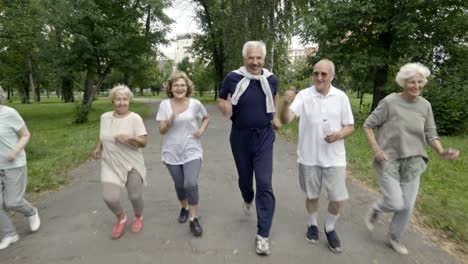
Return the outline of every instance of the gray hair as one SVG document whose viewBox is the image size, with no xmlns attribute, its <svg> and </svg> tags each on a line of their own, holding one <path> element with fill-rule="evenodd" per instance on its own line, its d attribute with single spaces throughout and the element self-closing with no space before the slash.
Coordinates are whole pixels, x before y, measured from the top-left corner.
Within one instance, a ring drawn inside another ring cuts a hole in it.
<svg viewBox="0 0 468 264">
<path fill-rule="evenodd" d="M 111 99 L 112 103 L 118 93 L 125 93 L 123 94 L 129 95 L 128 96 L 130 100 L 133 98 L 133 94 L 129 87 L 123 84 L 118 84 L 112 88 L 110 92 L 109 97 Z"/>
<path fill-rule="evenodd" d="M 264 42 L 262 41 L 249 41 L 245 43 L 242 50 L 242 54 L 244 58 L 246 58 L 248 50 L 252 48 L 260 48 L 263 54 L 263 58 L 267 57 L 266 56 L 266 46 Z"/>
<path fill-rule="evenodd" d="M 0 85 L 0 105 L 3 105 L 6 97 L 5 92 Z"/>
<path fill-rule="evenodd" d="M 408 63 L 404 65 L 403 65 L 398 72 L 395 79 L 397 83 L 400 87 L 404 87 L 406 81 L 411 78 L 418 74 L 420 74 L 423 78 L 423 85 L 427 84 L 427 79 L 430 75 L 430 70 L 424 65 L 420 63 Z"/>
</svg>

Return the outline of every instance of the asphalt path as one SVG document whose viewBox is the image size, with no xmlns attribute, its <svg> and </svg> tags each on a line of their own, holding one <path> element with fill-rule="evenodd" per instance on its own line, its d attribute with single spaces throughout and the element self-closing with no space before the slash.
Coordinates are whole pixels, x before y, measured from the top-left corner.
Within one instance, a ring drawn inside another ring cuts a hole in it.
<svg viewBox="0 0 468 264">
<path fill-rule="evenodd" d="M 15 263 L 21 264 L 44 263 L 199 263 L 207 264 L 230 263 L 363 263 L 461 263 L 463 262 L 433 244 L 428 237 L 411 227 L 401 240 L 410 250 L 410 255 L 402 256 L 385 246 L 386 230 L 390 216 L 384 216 L 372 234 L 367 231 L 363 219 L 368 207 L 377 196 L 349 178 L 347 182 L 351 198 L 344 209 L 337 224 L 337 231 L 342 241 L 343 253 L 335 254 L 328 249 L 323 229 L 326 206 L 326 194 L 322 199 L 319 212 L 320 240 L 318 244 L 307 244 L 305 237 L 307 215 L 305 210 L 304 197 L 299 188 L 296 158 L 296 145 L 277 135 L 274 148 L 274 165 L 273 186 L 276 198 L 276 209 L 271 234 L 271 254 L 266 257 L 256 256 L 254 240 L 256 232 L 256 218 L 254 213 L 249 217 L 242 215 L 242 200 L 237 184 L 237 175 L 229 144 L 230 120 L 220 114 L 215 105 L 207 105 L 211 122 L 203 138 L 204 156 L 199 182 L 200 201 L 199 206 L 200 221 L 204 229 L 203 237 L 197 239 L 191 235 L 188 224 L 178 224 L 177 219 L 179 208 L 171 177 L 161 161 L 160 151 L 162 139 L 153 116 L 157 111 L 158 103 L 153 100 L 142 100 L 150 103 L 153 115 L 145 122 L 149 135 L 149 142 L 144 150 L 145 160 L 148 171 L 148 184 L 144 192 L 144 227 L 142 233 L 134 234 L 129 230 L 118 240 L 111 240 L 111 232 L 115 219 L 102 200 L 99 176 L 100 163 L 91 160 L 69 173 L 72 182 L 60 190 L 46 195 L 34 202 L 40 211 L 42 225 L 38 232 L 30 233 L 25 219 L 17 214 L 14 218 L 21 240 L 0 252 L 0 264 Z M 122 199 L 126 212 L 131 215 L 131 206 L 123 192 Z"/>
</svg>

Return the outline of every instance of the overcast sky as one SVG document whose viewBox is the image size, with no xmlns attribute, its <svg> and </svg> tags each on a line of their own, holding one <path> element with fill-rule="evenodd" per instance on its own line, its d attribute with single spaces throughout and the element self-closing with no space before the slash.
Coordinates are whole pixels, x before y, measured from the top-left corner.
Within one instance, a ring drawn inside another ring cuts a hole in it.
<svg viewBox="0 0 468 264">
<path fill-rule="evenodd" d="M 194 14 L 193 5 L 187 0 L 175 0 L 172 7 L 165 10 L 166 14 L 175 21 L 171 26 L 172 31 L 168 34 L 167 38 L 174 38 L 176 35 L 181 34 L 199 32 L 196 22 L 194 20 L 195 12 Z M 175 48 L 174 44 L 169 46 L 161 46 L 160 48 L 168 57 L 172 58 L 174 55 Z"/>
</svg>

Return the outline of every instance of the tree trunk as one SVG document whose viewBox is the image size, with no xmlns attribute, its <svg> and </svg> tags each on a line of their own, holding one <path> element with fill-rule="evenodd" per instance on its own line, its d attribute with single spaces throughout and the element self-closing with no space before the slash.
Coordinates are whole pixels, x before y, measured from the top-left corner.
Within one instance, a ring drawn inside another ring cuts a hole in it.
<svg viewBox="0 0 468 264">
<path fill-rule="evenodd" d="M 38 102 L 37 98 L 38 96 L 36 91 L 36 87 L 35 87 L 33 75 L 32 60 L 32 56 L 30 53 L 27 58 L 28 68 L 28 73 L 29 83 L 31 90 L 33 94 L 34 102 Z"/>
<path fill-rule="evenodd" d="M 147 16 L 145 26 L 145 37 L 149 37 L 148 36 L 150 32 L 151 20 L 151 10 L 152 10 L 150 5 L 148 3 L 147 8 Z"/>
<path fill-rule="evenodd" d="M 203 8 L 209 33 L 211 40 L 212 45 L 211 49 L 214 60 L 215 74 L 216 86 L 215 90 L 214 99 L 216 100 L 218 96 L 218 92 L 222 85 L 224 78 L 224 60 L 225 62 L 224 53 L 224 44 L 220 32 L 216 32 L 216 28 L 214 27 L 207 1 L 205 0 L 201 0 L 199 1 Z"/>
<path fill-rule="evenodd" d="M 29 94 L 30 90 L 29 89 L 30 87 L 28 81 L 26 79 L 22 78 L 23 90 L 22 99 L 22 103 L 27 104 L 29 104 Z"/>
<path fill-rule="evenodd" d="M 61 80 L 62 86 L 62 90 L 63 100 L 65 103 L 74 102 L 73 85 L 73 80 L 67 77 L 62 77 L 62 82 Z"/>
<path fill-rule="evenodd" d="M 39 83 L 37 84 L 36 85 L 36 91 L 35 98 L 35 102 L 40 102 L 41 100 L 40 93 L 41 95 L 41 88 Z"/>
<path fill-rule="evenodd" d="M 376 108 L 381 99 L 383 99 L 386 95 L 386 94 L 383 89 L 386 83 L 387 83 L 388 70 L 388 66 L 387 64 L 383 66 L 379 68 L 378 68 L 374 78 L 373 84 L 373 96 L 371 110 L 372 111 Z"/>
<path fill-rule="evenodd" d="M 85 109 L 89 111 L 91 107 L 92 103 L 95 93 L 95 89 L 94 83 L 96 79 L 97 74 L 96 71 L 96 66 L 94 62 L 89 62 L 86 67 L 87 71 L 84 86 L 83 105 L 85 105 Z"/>
<path fill-rule="evenodd" d="M 382 57 L 387 58 L 387 60 L 384 64 L 377 68 L 374 76 L 373 85 L 373 98 L 371 108 L 371 112 L 375 109 L 382 98 L 383 98 L 387 95 L 384 88 L 388 80 L 389 64 L 389 60 L 390 60 L 389 56 L 391 47 L 392 36 L 391 32 L 383 32 L 379 37 L 379 41 L 385 53 Z"/>
</svg>

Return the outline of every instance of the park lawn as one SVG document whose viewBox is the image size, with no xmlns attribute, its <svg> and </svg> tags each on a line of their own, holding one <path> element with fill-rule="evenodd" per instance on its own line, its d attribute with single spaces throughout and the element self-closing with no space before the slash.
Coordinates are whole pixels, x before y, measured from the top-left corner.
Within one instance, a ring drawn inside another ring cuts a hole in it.
<svg viewBox="0 0 468 264">
<path fill-rule="evenodd" d="M 93 104 L 88 123 L 80 125 L 73 123 L 76 104 L 70 103 L 62 103 L 55 99 L 42 99 L 42 103 L 36 104 L 7 103 L 5 104 L 16 109 L 24 119 L 31 133 L 31 139 L 26 148 L 28 164 L 28 183 L 27 192 L 36 192 L 54 189 L 67 182 L 66 172 L 76 167 L 85 161 L 90 158 L 90 154 L 96 143 L 98 138 L 100 117 L 102 113 L 112 110 L 112 106 L 108 99 L 96 100 Z M 132 102 L 129 110 L 139 113 L 143 118 L 149 115 L 150 109 L 143 103 Z"/>
<path fill-rule="evenodd" d="M 468 139 L 465 134 L 460 136 L 445 136 L 440 138 L 445 147 L 455 147 L 461 151 L 461 158 L 457 161 L 446 161 L 441 158 L 428 146 L 429 161 L 427 171 L 421 176 L 421 183 L 416 206 L 419 217 L 424 224 L 436 230 L 442 237 L 451 239 L 458 245 L 456 249 L 468 254 L 468 191 L 468 161 L 465 156 L 468 151 Z M 355 119 L 355 133 L 346 140 L 347 161 L 353 178 L 357 179 L 374 189 L 378 189 L 375 173 L 371 165 L 373 154 L 365 135 L 362 126 L 369 112 L 369 107 L 371 99 L 370 95 L 366 95 L 361 113 L 359 113 L 359 102 L 354 93 L 350 97 Z M 292 123 L 282 127 L 281 132 L 289 141 L 297 142 L 298 123 L 296 118 Z"/>
</svg>

